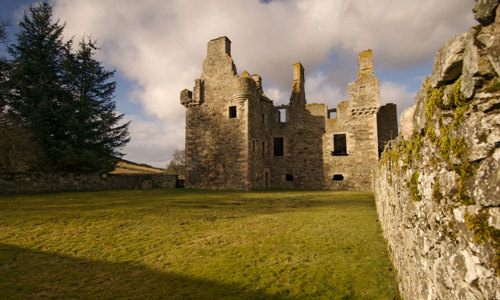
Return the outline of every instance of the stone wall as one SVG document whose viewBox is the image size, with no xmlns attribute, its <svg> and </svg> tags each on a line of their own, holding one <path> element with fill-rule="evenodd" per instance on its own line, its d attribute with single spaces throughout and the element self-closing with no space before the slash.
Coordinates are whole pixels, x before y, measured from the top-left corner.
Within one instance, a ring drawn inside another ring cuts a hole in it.
<svg viewBox="0 0 500 300">
<path fill-rule="evenodd" d="M 377 114 L 378 143 L 379 153 L 381 153 L 386 145 L 389 141 L 394 139 L 398 134 L 398 130 L 397 109 L 396 104 L 388 103 L 388 104 L 381 106 Z"/>
<path fill-rule="evenodd" d="M 497 1 L 480 1 L 476 5 L 476 16 L 481 14 L 481 24 L 472 28 L 468 33 L 458 35 L 449 40 L 435 55 L 433 74 L 424 81 L 422 88 L 416 96 L 414 107 L 405 111 L 402 117 L 402 135 L 386 147 L 376 172 L 375 191 L 378 214 L 397 274 L 401 295 L 406 299 L 500 299 L 500 89 L 498 52 L 500 48 L 500 9 Z"/>
<path fill-rule="evenodd" d="M 368 191 L 372 190 L 373 169 L 378 161 L 378 140 L 377 113 L 380 108 L 380 98 L 379 81 L 374 74 L 373 69 L 372 50 L 367 50 L 359 53 L 359 70 L 357 80 L 349 84 L 349 101 L 341 102 L 337 108 L 336 118 L 326 120 L 326 133 L 323 139 L 323 151 L 325 180 L 324 184 L 328 189 L 339 190 L 349 190 Z M 338 156 L 332 153 L 335 147 L 333 139 L 335 134 L 346 134 L 347 154 Z M 343 178 L 341 181 L 335 178 Z"/>
<path fill-rule="evenodd" d="M 305 105 L 289 105 L 281 106 L 276 109 L 286 109 L 286 122 L 277 123 L 273 128 L 273 137 L 283 137 L 283 156 L 276 156 L 272 153 L 271 176 L 272 187 L 284 189 L 322 189 L 323 179 L 322 136 L 324 133 L 324 125 L 327 108 L 325 104 L 309 104 Z M 274 143 L 271 150 L 274 151 Z"/>
<path fill-rule="evenodd" d="M 62 192 L 85 191 L 119 190 L 128 189 L 174 188 L 176 188 L 177 175 L 159 174 L 133 174 L 129 175 L 107 174 L 73 174 L 69 173 L 65 174 L 51 174 L 31 173 L 23 174 L 0 174 L 0 194 L 37 193 Z"/>
<path fill-rule="evenodd" d="M 204 60 L 201 79 L 195 79 L 194 97 L 189 98 L 190 91 L 185 90 L 181 96 L 181 102 L 186 108 L 186 180 L 185 185 L 189 188 L 214 189 L 248 189 L 249 184 L 248 173 L 248 100 L 255 99 L 256 85 L 253 79 L 245 72 L 245 76 L 239 77 L 236 73 L 236 68 L 230 56 L 230 40 L 223 37 L 212 40 L 208 43 L 207 56 Z M 236 109 L 236 117 L 232 118 L 229 114 L 229 110 L 233 105 Z"/>
<path fill-rule="evenodd" d="M 388 130 L 397 130 L 396 109 L 393 104 L 380 108 L 379 82 L 373 71 L 372 50 L 360 52 L 358 79 L 349 85 L 349 101 L 342 102 L 338 107 L 336 119 L 329 119 L 329 110 L 325 104 L 306 104 L 304 68 L 299 61 L 293 65 L 293 83 L 289 105 L 274 106 L 272 101 L 263 93 L 261 76 L 255 74 L 251 75 L 245 70 L 239 77 L 230 55 L 230 41 L 226 36 L 209 41 L 206 60 L 204 61 L 201 79 L 195 79 L 194 91 L 182 90 L 180 102 L 186 109 L 186 187 L 205 189 L 266 189 L 270 188 L 291 189 L 324 189 L 368 191 L 372 189 L 373 169 L 378 161 L 379 144 L 385 145 L 388 139 L 379 140 L 378 137 L 386 134 Z M 346 135 L 347 152 L 335 155 L 333 139 L 335 134 Z M 275 153 L 275 142 L 277 138 L 283 141 L 283 153 Z M 382 134 L 378 132 L 379 109 L 380 113 Z M 281 110 L 286 114 L 286 120 L 280 120 Z"/>
</svg>

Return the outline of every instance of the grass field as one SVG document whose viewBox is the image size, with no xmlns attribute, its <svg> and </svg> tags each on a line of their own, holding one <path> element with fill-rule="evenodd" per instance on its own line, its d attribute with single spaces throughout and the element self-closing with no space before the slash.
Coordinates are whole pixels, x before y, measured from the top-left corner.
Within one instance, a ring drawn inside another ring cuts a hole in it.
<svg viewBox="0 0 500 300">
<path fill-rule="evenodd" d="M 378 222 L 372 193 L 279 191 L 267 192 L 213 192 L 172 189 L 170 190 L 124 191 L 7 196 L 0 196 L 0 299 L 66 298 L 217 299 L 399 299 L 397 288 Z"/>
</svg>

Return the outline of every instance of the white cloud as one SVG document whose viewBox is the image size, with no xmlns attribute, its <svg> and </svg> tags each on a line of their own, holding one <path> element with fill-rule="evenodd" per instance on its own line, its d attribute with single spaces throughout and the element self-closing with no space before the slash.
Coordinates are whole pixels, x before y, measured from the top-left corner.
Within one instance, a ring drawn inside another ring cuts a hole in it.
<svg viewBox="0 0 500 300">
<path fill-rule="evenodd" d="M 288 105 L 289 103 L 290 94 L 288 91 L 284 91 L 278 88 L 274 87 L 269 87 L 271 88 L 264 88 L 264 91 L 265 95 L 274 101 L 274 105 L 278 106 L 279 105 Z"/>
<path fill-rule="evenodd" d="M 137 162 L 150 164 L 157 167 L 166 168 L 167 163 L 171 158 L 173 152 L 177 149 L 184 149 L 184 124 L 169 122 L 159 119 L 146 119 L 138 115 L 125 115 L 124 122 L 131 121 L 129 129 L 131 140 L 126 147 L 126 152 L 125 159 Z"/>
<path fill-rule="evenodd" d="M 399 84 L 389 81 L 381 82 L 380 88 L 381 104 L 393 103 L 397 104 L 398 117 L 402 111 L 410 106 L 414 105 L 414 98 L 417 93 L 410 92 L 407 86 Z"/>
<path fill-rule="evenodd" d="M 99 58 L 107 64 L 116 67 L 123 76 L 138 83 L 138 88 L 133 94 L 142 104 L 145 114 L 153 116 L 179 128 L 180 132 L 149 131 L 152 140 L 161 134 L 164 147 L 170 143 L 178 143 L 183 139 L 184 109 L 179 103 L 179 91 L 185 88 L 193 89 L 194 79 L 201 75 L 201 65 L 206 52 L 206 43 L 213 38 L 226 34 L 232 41 L 232 55 L 240 73 L 244 70 L 261 75 L 270 98 L 279 97 L 281 103 L 287 103 L 292 82 L 292 64 L 299 59 L 306 69 L 306 97 L 311 102 L 325 101 L 331 105 L 345 99 L 346 87 L 346 74 L 353 74 L 345 68 L 357 69 L 355 65 L 344 65 L 335 61 L 340 57 L 354 58 L 361 49 L 373 48 L 377 67 L 403 68 L 429 60 L 443 43 L 455 33 L 465 31 L 473 24 L 471 11 L 473 4 L 470 0 L 423 0 L 419 1 L 373 0 L 303 0 L 273 1 L 267 4 L 254 0 L 220 0 L 214 1 L 196 0 L 53 0 L 55 16 L 66 22 L 65 34 L 69 37 L 90 34 L 97 39 L 101 48 Z M 134 141 L 124 150 L 140 152 L 137 139 L 132 135 Z M 144 151 L 144 157 L 137 160 L 145 161 L 150 152 Z M 330 63 L 341 68 L 323 68 Z M 144 147 L 149 147 L 145 139 Z"/>
<path fill-rule="evenodd" d="M 313 75 L 308 77 L 305 82 L 306 99 L 308 103 L 325 103 L 331 108 L 335 108 L 338 104 L 340 102 L 348 99 L 348 95 L 346 93 L 342 93 L 340 88 L 332 84 L 332 82 L 323 72 L 318 72 Z"/>
</svg>

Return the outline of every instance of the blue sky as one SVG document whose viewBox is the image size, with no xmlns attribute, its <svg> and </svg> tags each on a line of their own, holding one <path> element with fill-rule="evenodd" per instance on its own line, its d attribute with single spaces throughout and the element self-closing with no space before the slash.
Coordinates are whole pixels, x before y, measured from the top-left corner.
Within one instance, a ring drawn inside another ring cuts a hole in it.
<svg viewBox="0 0 500 300">
<path fill-rule="evenodd" d="M 184 144 L 184 109 L 179 103 L 179 92 L 185 88 L 193 89 L 194 81 L 201 73 L 201 65 L 206 52 L 206 44 L 210 39 L 225 35 L 232 40 L 232 55 L 240 75 L 245 70 L 262 76 L 265 93 L 278 105 L 288 103 L 292 82 L 292 64 L 300 60 L 306 69 L 306 96 L 308 103 L 325 103 L 334 108 L 340 101 L 347 100 L 347 84 L 355 80 L 357 71 L 357 53 L 368 48 L 373 50 L 376 76 L 380 79 L 382 103 L 397 103 L 399 112 L 413 104 L 413 97 L 420 87 L 422 80 L 431 73 L 433 56 L 446 40 L 476 24 L 472 16 L 473 0 L 281 0 L 269 1 L 247 0 L 51 0 L 55 17 L 66 23 L 65 37 L 78 39 L 85 35 L 93 35 L 101 48 L 97 58 L 110 69 L 116 69 L 117 91 L 115 97 L 118 111 L 126 115 L 127 120 L 131 120 L 131 142 L 123 150 L 127 159 L 164 168 L 175 149 L 182 149 Z M 27 6 L 35 1 L 26 0 L 0 0 L 0 16 L 16 24 Z M 15 25 L 8 31 L 13 42 Z"/>
</svg>

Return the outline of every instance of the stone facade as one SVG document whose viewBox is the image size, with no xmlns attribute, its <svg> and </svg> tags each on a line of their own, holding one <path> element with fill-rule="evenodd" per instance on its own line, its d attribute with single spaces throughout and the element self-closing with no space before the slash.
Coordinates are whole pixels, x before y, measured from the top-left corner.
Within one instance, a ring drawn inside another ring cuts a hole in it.
<svg viewBox="0 0 500 300">
<path fill-rule="evenodd" d="M 390 142 L 383 154 L 376 174 L 375 191 L 378 214 L 397 274 L 401 295 L 406 299 L 500 299 L 500 68 L 497 68 L 500 36 L 500 8 L 498 1 L 478 0 L 475 7 L 476 18 L 481 24 L 472 28 L 468 33 L 457 35 L 444 44 L 435 57 L 432 75 L 426 80 L 416 97 L 414 107 L 406 110 L 402 117 L 402 135 Z"/>
<path fill-rule="evenodd" d="M 177 175 L 159 174 L 104 174 L 84 173 L 80 174 L 66 173 L 62 174 L 22 173 L 16 174 L 0 174 L 0 194 L 38 193 L 61 192 L 92 191 L 117 190 L 134 189 L 169 188 L 176 188 Z"/>
<path fill-rule="evenodd" d="M 349 100 L 340 103 L 336 109 L 329 110 L 325 104 L 307 104 L 304 86 L 305 80 L 304 69 L 299 61 L 293 65 L 293 84 L 289 105 L 276 106 L 263 92 L 261 76 L 245 72 L 238 76 L 231 54 L 230 40 L 226 37 L 221 37 L 208 42 L 207 56 L 204 61 L 201 78 L 195 80 L 194 91 L 182 90 L 180 102 L 186 107 L 186 187 L 204 189 L 237 189 L 242 190 L 275 188 L 286 189 L 322 189 L 367 191 L 372 189 L 373 168 L 377 164 L 380 150 L 397 132 L 396 106 L 392 104 L 380 107 L 379 81 L 374 75 L 371 49 L 360 53 L 358 79 L 349 85 Z"/>
</svg>

